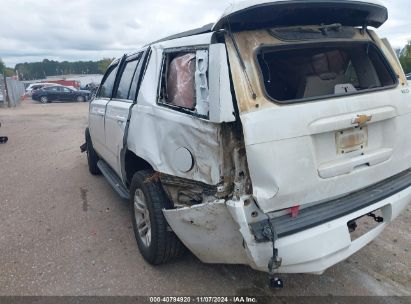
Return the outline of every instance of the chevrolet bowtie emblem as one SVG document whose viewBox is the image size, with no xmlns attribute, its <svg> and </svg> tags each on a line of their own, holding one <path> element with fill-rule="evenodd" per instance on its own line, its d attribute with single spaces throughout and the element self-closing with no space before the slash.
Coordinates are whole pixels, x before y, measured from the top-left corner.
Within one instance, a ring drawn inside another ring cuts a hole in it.
<svg viewBox="0 0 411 304">
<path fill-rule="evenodd" d="M 372 120 L 372 116 L 370 115 L 371 116 L 365 115 L 356 115 L 358 116 L 354 119 L 353 119 L 352 123 L 353 125 L 356 124 L 359 126 L 363 126 L 364 125 L 368 122 Z"/>
</svg>

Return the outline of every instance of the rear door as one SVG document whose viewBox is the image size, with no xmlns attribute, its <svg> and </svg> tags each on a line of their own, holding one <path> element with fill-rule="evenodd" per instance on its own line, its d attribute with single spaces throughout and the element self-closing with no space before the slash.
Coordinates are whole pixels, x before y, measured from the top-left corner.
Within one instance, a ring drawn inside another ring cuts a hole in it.
<svg viewBox="0 0 411 304">
<path fill-rule="evenodd" d="M 119 63 L 118 61 L 112 64 L 108 69 L 105 74 L 103 78 L 95 99 L 90 102 L 89 117 L 89 128 L 93 146 L 99 155 L 105 159 L 107 158 L 107 150 L 105 144 L 106 143 L 105 136 L 105 122 L 104 120 L 106 112 L 106 107 L 108 103 L 112 96 L 114 86 Z"/>
<path fill-rule="evenodd" d="M 130 109 L 135 99 L 138 77 L 138 67 L 141 57 L 141 53 L 138 53 L 127 58 L 121 67 L 117 81 L 117 85 L 114 91 L 112 98 L 107 105 L 105 120 L 105 139 L 107 150 L 107 155 L 106 160 L 110 166 L 114 169 L 119 176 L 121 176 L 120 154 L 123 147 L 123 141 Z"/>
</svg>

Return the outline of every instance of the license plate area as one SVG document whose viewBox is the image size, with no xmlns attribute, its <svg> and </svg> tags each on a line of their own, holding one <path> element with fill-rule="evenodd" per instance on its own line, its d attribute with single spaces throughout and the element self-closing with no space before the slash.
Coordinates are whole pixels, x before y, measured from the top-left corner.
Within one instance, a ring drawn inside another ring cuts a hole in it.
<svg viewBox="0 0 411 304">
<path fill-rule="evenodd" d="M 347 223 L 347 226 L 350 233 L 351 241 L 353 241 L 359 238 L 368 232 L 372 230 L 384 222 L 382 209 L 379 209 L 364 215 L 358 218 L 352 220 Z"/>
<path fill-rule="evenodd" d="M 365 125 L 364 127 L 357 127 L 344 130 L 336 132 L 336 142 L 337 154 L 345 154 L 360 150 L 364 150 L 368 145 L 368 129 Z"/>
</svg>

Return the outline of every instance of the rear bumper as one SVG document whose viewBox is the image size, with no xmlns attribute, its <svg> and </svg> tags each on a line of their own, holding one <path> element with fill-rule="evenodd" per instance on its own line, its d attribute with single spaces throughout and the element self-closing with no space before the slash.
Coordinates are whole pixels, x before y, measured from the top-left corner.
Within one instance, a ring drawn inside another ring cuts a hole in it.
<svg viewBox="0 0 411 304">
<path fill-rule="evenodd" d="M 276 247 L 279 255 L 282 259 L 282 265 L 278 272 L 287 273 L 322 273 L 328 268 L 344 260 L 365 246 L 378 236 L 384 229 L 388 223 L 392 221 L 402 213 L 411 201 L 411 186 L 383 200 L 364 208 L 339 218 L 291 235 L 280 238 L 276 241 Z M 383 222 L 357 239 L 352 242 L 347 225 L 348 222 L 367 214 L 380 208 L 385 221 Z M 249 247 L 251 266 L 256 269 L 263 271 L 267 271 L 268 262 L 272 255 L 272 242 L 266 242 L 264 243 L 255 243 Z"/>
<path fill-rule="evenodd" d="M 342 261 L 365 246 L 379 235 L 383 231 L 387 224 L 399 216 L 411 201 L 411 173 L 406 171 L 390 179 L 337 201 L 343 200 L 346 208 L 341 208 L 332 212 L 325 212 L 319 217 L 304 216 L 303 210 L 300 215 L 303 220 L 295 222 L 291 225 L 285 220 L 283 224 L 279 223 L 279 237 L 275 243 L 279 257 L 283 258 L 279 273 L 322 273 L 328 268 Z M 268 265 L 273 253 L 273 247 L 272 242 L 261 239 L 256 230 L 256 226 L 267 221 L 267 216 L 253 202 L 251 197 L 244 197 L 238 200 L 220 201 L 198 205 L 191 207 L 163 211 L 169 225 L 187 247 L 203 262 L 212 263 L 246 264 L 257 270 L 268 272 Z M 381 210 L 384 221 L 352 242 L 347 223 L 378 209 Z M 354 196 L 359 200 L 358 205 L 348 203 Z M 340 205 L 334 201 L 327 203 L 336 208 Z M 316 206 L 317 210 L 325 211 L 320 206 Z M 288 222 L 294 221 L 288 215 Z"/>
<path fill-rule="evenodd" d="M 275 226 L 276 234 L 280 237 L 291 235 L 298 232 L 303 231 L 345 216 L 379 202 L 398 193 L 403 190 L 411 186 L 411 170 L 407 170 L 380 182 L 358 191 L 342 197 L 321 203 L 315 203 L 311 206 L 302 210 L 296 218 L 290 218 L 289 214 L 270 219 L 271 224 Z M 266 240 L 262 232 L 267 225 L 270 226 L 269 219 L 262 221 L 250 225 L 258 242 Z"/>
</svg>

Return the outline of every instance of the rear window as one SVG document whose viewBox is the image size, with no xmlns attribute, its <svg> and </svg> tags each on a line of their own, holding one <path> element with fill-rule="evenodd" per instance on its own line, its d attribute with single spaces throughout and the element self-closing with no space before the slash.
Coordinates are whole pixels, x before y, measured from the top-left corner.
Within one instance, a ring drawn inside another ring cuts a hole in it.
<svg viewBox="0 0 411 304">
<path fill-rule="evenodd" d="M 272 100 L 279 103 L 295 103 L 320 98 L 358 93 L 364 91 L 388 88 L 397 84 L 397 78 L 378 48 L 372 43 L 351 43 L 333 43 L 288 47 L 264 47 L 260 49 L 257 58 L 260 67 L 265 90 L 268 97 Z"/>
</svg>

